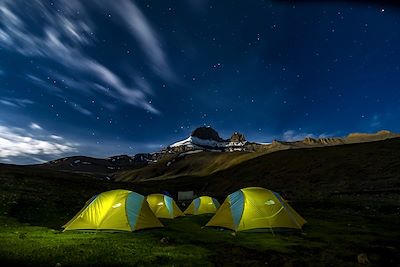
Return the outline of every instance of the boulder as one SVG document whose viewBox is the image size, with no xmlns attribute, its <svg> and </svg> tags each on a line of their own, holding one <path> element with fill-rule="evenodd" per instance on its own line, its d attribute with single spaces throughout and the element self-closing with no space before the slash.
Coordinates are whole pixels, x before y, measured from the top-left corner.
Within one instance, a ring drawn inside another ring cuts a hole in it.
<svg viewBox="0 0 400 267">
<path fill-rule="evenodd" d="M 213 140 L 221 142 L 223 140 L 216 131 L 212 128 L 208 126 L 205 126 L 197 128 L 191 133 L 191 136 L 199 138 L 205 140 Z"/>
</svg>

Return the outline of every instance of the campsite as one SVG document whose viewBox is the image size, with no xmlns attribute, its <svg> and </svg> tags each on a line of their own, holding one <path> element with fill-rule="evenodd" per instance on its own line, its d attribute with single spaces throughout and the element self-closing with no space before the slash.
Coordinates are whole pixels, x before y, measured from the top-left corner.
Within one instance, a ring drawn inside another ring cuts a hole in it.
<svg viewBox="0 0 400 267">
<path fill-rule="evenodd" d="M 75 267 L 91 266 L 246 267 L 400 267 L 400 1 L 380 0 L 109 0 L 0 0 L 0 267 L 16 266 Z"/>
<path fill-rule="evenodd" d="M 237 232 L 221 227 L 203 227 L 212 219 L 212 214 L 178 216 L 174 219 L 159 218 L 164 228 L 145 229 L 132 232 L 110 231 L 63 231 L 62 226 L 74 217 L 90 198 L 102 192 L 120 188 L 137 189 L 141 186 L 140 194 L 147 195 L 155 188 L 151 182 L 150 186 L 117 182 L 110 183 L 79 174 L 73 174 L 32 168 L 3 165 L 1 169 L 2 214 L 0 222 L 0 242 L 8 246 L 0 246 L 0 256 L 3 264 L 21 264 L 25 265 L 60 266 L 114 265 L 135 266 L 241 266 L 246 265 L 265 266 L 353 266 L 366 257 L 370 266 L 395 266 L 399 261 L 398 245 L 399 233 L 398 199 L 395 191 L 334 195 L 323 199 L 308 195 L 306 187 L 299 187 L 301 197 L 292 198 L 290 204 L 307 222 L 300 231 L 277 231 Z M 358 145 L 351 151 L 361 151 L 363 147 L 385 147 L 378 142 Z M 345 158 L 342 151 L 348 148 L 326 148 L 322 151 L 334 149 L 338 157 Z M 216 195 L 216 200 L 222 204 L 227 195 Z M 287 157 L 295 160 L 295 154 L 304 152 L 290 151 Z M 186 201 L 185 206 L 178 206 L 182 211 L 190 206 L 190 202 Z M 397 141 L 390 141 L 390 147 L 396 148 Z M 315 150 L 318 155 L 327 153 Z M 177 200 L 177 205 L 183 204 Z M 390 156 L 386 161 L 391 162 Z"/>
</svg>

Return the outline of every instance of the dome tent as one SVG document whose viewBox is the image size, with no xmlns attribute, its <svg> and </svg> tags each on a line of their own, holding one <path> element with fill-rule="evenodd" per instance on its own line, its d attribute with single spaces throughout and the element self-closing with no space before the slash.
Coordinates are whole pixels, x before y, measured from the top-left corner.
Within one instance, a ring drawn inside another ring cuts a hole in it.
<svg viewBox="0 0 400 267">
<path fill-rule="evenodd" d="M 217 211 L 220 206 L 219 202 L 215 199 L 211 197 L 207 196 L 202 196 L 193 200 L 184 213 L 187 214 L 199 215 L 200 214 L 214 213 Z"/>
<path fill-rule="evenodd" d="M 126 190 L 114 190 L 110 191 L 104 192 L 91 198 L 85 205 L 68 223 L 63 226 L 64 231 L 71 230 L 105 230 L 128 231 L 133 231 L 141 229 L 159 227 L 164 227 L 161 223 L 150 209 L 146 201 L 144 196 L 134 192 Z"/>
<path fill-rule="evenodd" d="M 179 216 L 184 216 L 183 212 L 180 209 L 172 198 L 166 195 L 160 194 L 149 194 L 146 199 L 151 209 L 156 216 L 156 217 L 161 218 L 168 218 L 170 219 L 175 218 Z"/>
<path fill-rule="evenodd" d="M 218 226 L 228 228 L 236 231 L 240 231 L 253 229 L 268 228 L 272 230 L 272 228 L 291 228 L 300 229 L 306 222 L 278 193 L 259 187 L 250 187 L 248 188 L 241 189 L 229 195 L 216 213 L 207 224 L 206 226 Z"/>
</svg>

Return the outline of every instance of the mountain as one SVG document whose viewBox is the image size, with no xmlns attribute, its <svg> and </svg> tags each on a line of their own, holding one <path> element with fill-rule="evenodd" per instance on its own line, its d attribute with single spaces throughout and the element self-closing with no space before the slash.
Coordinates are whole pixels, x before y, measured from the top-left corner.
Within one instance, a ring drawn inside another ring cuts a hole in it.
<svg viewBox="0 0 400 267">
<path fill-rule="evenodd" d="M 131 156 L 123 155 L 102 159 L 79 156 L 63 158 L 38 165 L 24 166 L 0 165 L 0 173 L 6 171 L 4 178 L 16 172 L 18 177 L 23 178 L 25 173 L 35 177 L 43 177 L 54 182 L 61 177 L 77 177 L 75 181 L 95 180 L 117 186 L 123 182 L 129 188 L 133 187 L 143 192 L 154 192 L 168 190 L 175 193 L 179 190 L 194 190 L 198 193 L 220 196 L 244 186 L 262 186 L 291 194 L 297 192 L 297 198 L 311 194 L 327 196 L 339 192 L 352 192 L 400 190 L 399 175 L 400 135 L 386 131 L 370 134 L 351 134 L 342 138 L 307 138 L 299 141 L 289 142 L 276 140 L 269 144 L 250 143 L 241 133 L 233 133 L 230 138 L 224 139 L 210 129 L 192 132 L 188 142 L 177 142 L 175 147 L 183 147 L 183 152 L 175 151 L 170 146 L 159 152 L 138 154 Z M 240 147 L 240 151 L 228 150 L 233 147 L 231 142 Z"/>
<path fill-rule="evenodd" d="M 332 146 L 349 144 L 369 142 L 378 141 L 394 138 L 400 137 L 400 134 L 394 133 L 386 130 L 382 130 L 375 133 L 352 133 L 344 137 L 337 137 L 317 138 L 307 137 L 303 140 L 295 141 L 291 142 L 274 140 L 271 144 L 271 146 L 279 147 L 283 149 L 296 148 L 316 147 L 327 146 Z"/>
<path fill-rule="evenodd" d="M 143 153 L 132 156 L 122 155 L 109 157 L 104 159 L 82 156 L 74 156 L 62 158 L 55 160 L 44 163 L 46 164 L 31 165 L 32 167 L 36 167 L 45 169 L 49 169 L 61 171 L 95 174 L 100 177 L 110 179 L 109 175 L 118 171 L 126 170 L 130 170 L 147 166 L 151 162 L 155 161 L 154 155 L 149 153 Z"/>
<path fill-rule="evenodd" d="M 158 161 L 150 164 L 145 167 L 132 170 L 121 171 L 113 175 L 113 179 L 121 181 L 142 181 L 170 179 L 181 177 L 193 176 L 198 177 L 208 176 L 228 169 L 241 164 L 245 162 L 274 152 L 286 150 L 338 146 L 344 146 L 356 143 L 360 143 L 376 141 L 395 138 L 400 136 L 399 134 L 395 134 L 388 131 L 382 131 L 371 134 L 351 134 L 343 138 L 314 138 L 308 137 L 303 140 L 291 142 L 274 140 L 271 144 L 263 144 L 248 142 L 242 134 L 235 132 L 230 139 L 223 140 L 216 131 L 209 127 L 201 127 L 200 131 L 195 130 L 187 139 L 180 141 L 169 146 L 163 151 L 164 155 L 160 157 Z M 197 135 L 198 131 L 203 134 Z"/>
<path fill-rule="evenodd" d="M 387 130 L 382 130 L 375 133 L 352 133 L 345 137 L 346 142 L 349 143 L 358 143 L 365 142 L 378 141 L 393 138 L 399 137 L 400 135 Z"/>
<path fill-rule="evenodd" d="M 166 149 L 169 153 L 177 153 L 191 151 L 195 150 L 216 151 L 222 152 L 245 151 L 255 151 L 261 149 L 265 144 L 250 142 L 248 142 L 243 134 L 236 132 L 235 131 L 229 139 L 222 139 L 216 131 L 212 128 L 208 126 L 204 126 L 198 128 L 193 131 L 189 137 L 181 141 L 179 141 L 168 146 Z"/>
<path fill-rule="evenodd" d="M 308 137 L 302 140 L 292 142 L 275 140 L 270 143 L 260 143 L 248 141 L 242 133 L 235 132 L 227 139 L 222 138 L 217 131 L 210 127 L 203 126 L 195 129 L 188 138 L 174 143 L 157 152 L 151 153 L 140 153 L 132 156 L 122 155 L 101 159 L 83 156 L 68 157 L 50 161 L 44 164 L 34 165 L 36 167 L 61 171 L 94 174 L 103 179 L 115 179 L 127 181 L 134 181 L 138 180 L 171 178 L 186 175 L 209 175 L 258 156 L 282 150 L 334 146 L 377 141 L 399 137 L 400 135 L 385 130 L 374 133 L 353 133 L 343 137 L 315 138 Z"/>
<path fill-rule="evenodd" d="M 151 188 L 153 192 L 166 190 L 172 192 L 194 190 L 196 194 L 207 194 L 221 197 L 242 187 L 259 186 L 270 188 L 296 199 L 309 198 L 318 199 L 335 197 L 355 196 L 359 197 L 364 196 L 372 199 L 385 197 L 398 199 L 400 191 L 400 163 L 398 159 L 400 155 L 400 138 L 392 138 L 381 141 L 329 146 L 280 150 L 273 153 L 247 152 L 216 153 L 208 151 L 197 153 L 187 154 L 175 160 L 164 160 L 137 170 L 119 172 L 114 175 L 115 181 L 131 182 L 137 188 Z"/>
<path fill-rule="evenodd" d="M 335 137 L 317 138 L 307 137 L 303 140 L 289 142 L 285 141 L 273 140 L 273 143 L 260 143 L 247 141 L 243 134 L 236 132 L 235 131 L 229 139 L 222 139 L 215 130 L 208 126 L 206 126 L 195 129 L 188 138 L 170 145 L 163 151 L 170 153 L 178 153 L 196 150 L 228 152 L 239 151 L 255 152 L 258 151 L 268 151 L 273 150 L 309 147 L 330 146 L 357 143 L 377 141 L 393 138 L 400 137 L 400 134 L 389 132 L 391 131 L 384 130 L 374 133 L 352 133 L 345 137 Z"/>
<path fill-rule="evenodd" d="M 206 140 L 213 140 L 218 142 L 222 142 L 223 140 L 219 135 L 217 131 L 210 127 L 203 126 L 203 127 L 196 128 L 192 133 L 191 136 L 199 139 Z"/>
</svg>

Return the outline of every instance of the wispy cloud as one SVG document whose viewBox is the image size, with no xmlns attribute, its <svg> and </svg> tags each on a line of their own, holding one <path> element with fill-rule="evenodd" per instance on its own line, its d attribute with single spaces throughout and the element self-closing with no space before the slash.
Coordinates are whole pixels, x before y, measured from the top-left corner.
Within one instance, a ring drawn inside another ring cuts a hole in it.
<svg viewBox="0 0 400 267">
<path fill-rule="evenodd" d="M 111 88 L 106 96 L 115 98 L 153 113 L 160 113 L 157 109 L 151 105 L 147 99 L 148 88 L 139 83 L 134 86 L 128 86 L 125 81 L 113 71 L 95 59 L 87 55 L 84 51 L 84 47 L 92 44 L 93 40 L 94 25 L 87 14 L 83 2 L 76 0 L 61 0 L 56 3 L 56 8 L 41 1 L 27 2 L 5 0 L 0 3 L 0 45 L 10 50 L 15 51 L 27 57 L 41 57 L 53 60 L 67 68 L 71 73 L 78 71 L 91 77 L 89 83 L 85 80 L 64 79 L 74 87 L 79 87 L 79 82 L 83 84 L 82 88 L 90 89 L 105 94 L 97 85 Z M 155 33 L 140 10 L 133 3 L 124 0 L 117 5 L 112 5 L 140 43 L 152 63 L 153 69 L 162 77 L 171 76 L 171 71 L 166 61 L 165 57 Z M 42 86 L 52 87 L 36 76 L 30 75 L 30 80 Z M 32 23 L 39 25 L 43 32 L 35 33 L 28 27 Z M 29 8 L 29 15 L 20 11 Z M 59 7 L 64 12 L 56 12 Z M 107 1 L 100 1 L 101 4 Z M 131 83 L 136 81 L 128 81 Z"/>
<path fill-rule="evenodd" d="M 55 135 L 49 135 L 45 132 L 41 132 L 38 135 L 35 131 L 36 127 L 28 127 L 28 129 L 6 126 L 8 125 L 0 125 L 0 161 L 7 162 L 14 162 L 14 159 L 22 157 L 31 159 L 32 162 L 43 160 L 41 156 L 59 156 L 63 154 L 77 151 L 76 145 L 66 141 L 61 137 L 59 138 L 54 138 Z"/>
<path fill-rule="evenodd" d="M 298 132 L 294 130 L 288 130 L 283 133 L 282 137 L 284 141 L 296 141 L 301 140 L 307 137 L 315 137 L 315 135 L 314 134 Z"/>
<path fill-rule="evenodd" d="M 161 43 L 157 35 L 144 15 L 141 11 L 133 2 L 126 0 L 121 0 L 118 5 L 112 3 L 112 6 L 125 23 L 125 24 L 136 39 L 139 43 L 143 50 L 147 55 L 151 61 L 152 67 L 156 73 L 165 78 L 171 79 L 173 75 L 172 71 L 167 61 L 166 56 L 163 51 L 161 47 Z"/>
<path fill-rule="evenodd" d="M 93 115 L 92 114 L 92 112 L 76 103 L 70 102 L 72 103 L 70 103 L 73 108 L 84 115 L 89 116 Z"/>
<path fill-rule="evenodd" d="M 382 125 L 380 116 L 378 114 L 374 114 L 372 117 L 371 121 L 370 122 L 370 127 L 374 128 L 381 127 Z"/>
<path fill-rule="evenodd" d="M 63 140 L 64 138 L 60 136 L 56 135 L 50 135 L 49 137 L 56 140 Z"/>
<path fill-rule="evenodd" d="M 302 140 L 308 137 L 315 138 L 324 138 L 331 137 L 334 135 L 325 133 L 321 134 L 315 134 L 297 131 L 295 130 L 286 130 L 282 135 L 282 139 L 285 141 L 289 141 L 289 142 Z"/>
<path fill-rule="evenodd" d="M 29 126 L 32 130 L 42 130 L 42 127 L 36 123 L 32 122 Z"/>
<path fill-rule="evenodd" d="M 24 107 L 31 104 L 34 104 L 34 102 L 30 100 L 26 99 L 17 98 L 13 98 L 3 97 L 5 98 L 0 98 L 0 104 L 5 105 L 10 107 L 14 107 L 18 108 L 20 107 Z"/>
<path fill-rule="evenodd" d="M 38 86 L 43 89 L 46 89 L 50 92 L 52 92 L 57 94 L 61 94 L 62 92 L 59 87 L 54 84 L 54 83 L 52 84 L 50 80 L 48 80 L 41 78 L 36 75 L 30 74 L 26 74 L 26 79 L 30 82 Z"/>
</svg>

